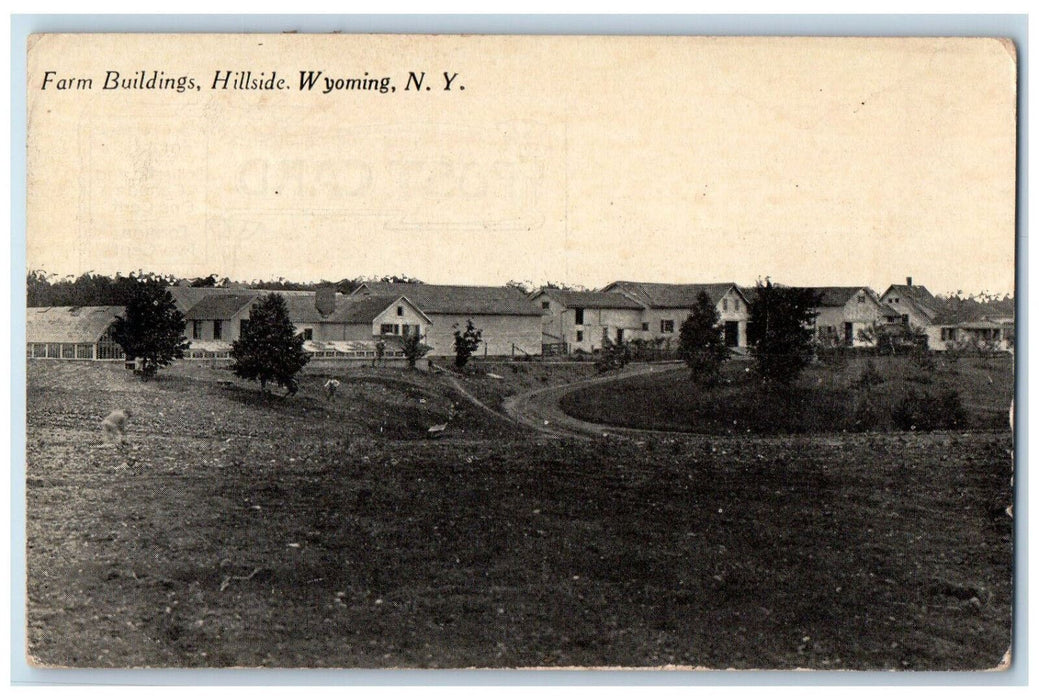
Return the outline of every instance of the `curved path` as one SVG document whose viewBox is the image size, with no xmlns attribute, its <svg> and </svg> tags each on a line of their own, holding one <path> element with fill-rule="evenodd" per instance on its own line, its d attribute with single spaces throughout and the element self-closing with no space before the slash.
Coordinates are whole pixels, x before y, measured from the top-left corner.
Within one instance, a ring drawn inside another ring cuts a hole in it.
<svg viewBox="0 0 1039 700">
<path fill-rule="evenodd" d="M 680 363 L 659 364 L 630 366 L 621 372 L 518 394 L 504 398 L 503 409 L 508 418 L 551 436 L 585 439 L 607 435 L 642 435 L 665 434 L 666 431 L 626 428 L 612 425 L 592 423 L 567 415 L 560 407 L 560 400 L 566 394 L 590 386 L 613 382 L 637 376 L 685 370 L 685 365 Z"/>
</svg>

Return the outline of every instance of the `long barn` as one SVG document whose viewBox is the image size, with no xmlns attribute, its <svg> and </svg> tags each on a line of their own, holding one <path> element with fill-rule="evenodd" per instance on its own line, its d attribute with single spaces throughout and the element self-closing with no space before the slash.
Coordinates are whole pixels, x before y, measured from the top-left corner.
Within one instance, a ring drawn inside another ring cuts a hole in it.
<svg viewBox="0 0 1039 700">
<path fill-rule="evenodd" d="M 480 355 L 503 356 L 517 356 L 540 355 L 542 347 L 542 329 L 541 312 L 522 292 L 507 286 L 503 287 L 365 282 L 353 292 L 352 297 L 387 295 L 404 295 L 432 321 L 425 335 L 425 342 L 433 348 L 431 354 L 437 356 L 448 356 L 454 353 L 454 331 L 464 331 L 469 320 L 482 332 L 482 343 L 477 351 Z"/>
</svg>

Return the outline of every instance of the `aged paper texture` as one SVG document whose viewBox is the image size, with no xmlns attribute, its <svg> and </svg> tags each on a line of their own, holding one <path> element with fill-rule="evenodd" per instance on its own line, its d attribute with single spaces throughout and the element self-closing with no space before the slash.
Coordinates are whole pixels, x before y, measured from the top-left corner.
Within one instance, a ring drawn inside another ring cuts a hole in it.
<svg viewBox="0 0 1039 700">
<path fill-rule="evenodd" d="M 1017 64 L 1014 46 L 1003 39 L 522 36 L 43 34 L 28 43 L 28 502 L 28 653 L 35 664 L 64 667 L 624 667 L 740 669 L 975 670 L 996 668 L 1011 643 L 1012 437 L 1004 419 L 1013 393 Z M 107 324 L 132 307 L 121 295 L 129 275 L 169 283 L 190 349 L 170 366 L 123 363 L 126 346 Z M 263 381 L 230 370 L 236 346 L 260 325 L 260 291 L 279 290 L 310 363 L 294 378 Z M 794 289 L 812 290 L 805 361 L 796 378 L 768 376 L 759 300 Z M 686 345 L 701 292 L 724 346 L 716 368 Z M 472 364 L 456 354 L 471 320 Z M 407 338 L 427 342 L 414 371 Z"/>
</svg>

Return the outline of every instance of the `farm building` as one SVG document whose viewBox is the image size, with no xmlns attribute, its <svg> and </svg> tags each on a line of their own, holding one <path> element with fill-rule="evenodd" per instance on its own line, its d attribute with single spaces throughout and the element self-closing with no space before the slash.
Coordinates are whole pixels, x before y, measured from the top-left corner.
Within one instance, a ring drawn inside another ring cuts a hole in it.
<svg viewBox="0 0 1039 700">
<path fill-rule="evenodd" d="M 330 291 L 306 294 L 295 294 L 286 297 L 290 318 L 298 331 L 308 340 L 325 341 L 371 341 L 375 336 L 390 337 L 401 337 L 414 334 L 424 335 L 433 321 L 403 295 L 396 294 L 362 297 L 334 294 Z"/>
<path fill-rule="evenodd" d="M 40 359 L 85 360 L 123 360 L 125 356 L 122 349 L 112 338 L 112 325 L 116 318 L 124 312 L 123 306 L 96 306 L 92 307 L 31 307 L 27 309 L 26 326 L 27 358 Z"/>
<path fill-rule="evenodd" d="M 941 305 L 925 286 L 914 285 L 911 277 L 907 277 L 905 285 L 891 285 L 881 296 L 881 302 L 891 307 L 899 313 L 903 325 L 912 328 L 925 328 L 929 326 L 938 312 Z"/>
<path fill-rule="evenodd" d="M 522 292 L 510 287 L 496 287 L 368 282 L 359 286 L 350 296 L 357 298 L 368 296 L 403 295 L 427 316 L 432 323 L 425 332 L 425 343 L 433 348 L 431 355 L 446 356 L 454 354 L 454 331 L 464 331 L 468 320 L 472 321 L 475 327 L 482 330 L 482 344 L 478 350 L 478 354 L 498 356 L 532 356 L 541 354 L 541 312 Z"/>
<path fill-rule="evenodd" d="M 247 293 L 206 295 L 184 313 L 186 338 L 193 343 L 197 341 L 223 341 L 229 343 L 239 337 L 244 323 L 248 323 L 249 309 L 258 296 Z"/>
<path fill-rule="evenodd" d="M 901 323 L 901 314 L 893 308 L 883 303 L 870 287 L 810 287 L 801 289 L 808 289 L 818 296 L 818 304 L 814 309 L 817 315 L 814 321 L 817 336 L 821 338 L 831 337 L 845 345 L 856 347 L 869 347 L 875 343 L 875 338 L 871 340 L 870 335 L 882 326 Z"/>
<path fill-rule="evenodd" d="M 952 349 L 1002 351 L 1013 351 L 1015 340 L 1015 315 L 1012 301 L 980 302 L 969 300 L 948 301 L 926 328 L 929 349 L 944 351 Z"/>
<path fill-rule="evenodd" d="M 641 320 L 642 338 L 648 340 L 662 339 L 667 344 L 677 343 L 680 327 L 696 304 L 701 292 L 706 293 L 715 306 L 719 314 L 726 346 L 733 348 L 747 348 L 746 329 L 749 312 L 747 299 L 735 283 L 674 284 L 616 281 L 604 287 L 601 291 L 605 293 L 621 293 L 644 306 Z"/>
<path fill-rule="evenodd" d="M 289 317 L 298 332 L 308 341 L 370 341 L 377 336 L 402 336 L 414 333 L 424 334 L 431 323 L 430 319 L 404 296 L 397 294 L 363 297 L 353 297 L 337 293 L 329 286 L 316 292 L 300 291 L 277 291 L 285 300 Z M 249 320 L 249 311 L 257 299 L 273 292 L 258 290 L 205 288 L 173 288 L 181 291 L 173 293 L 186 318 L 185 335 L 191 341 L 222 341 L 229 344 L 240 337 L 242 329 Z"/>
<path fill-rule="evenodd" d="M 593 292 L 550 289 L 545 288 L 531 295 L 531 300 L 542 313 L 542 343 L 547 351 L 572 352 L 578 350 L 589 352 L 601 348 L 606 338 L 615 343 L 642 337 L 644 332 L 642 316 L 644 309 L 643 305 L 618 292 Z"/>
</svg>

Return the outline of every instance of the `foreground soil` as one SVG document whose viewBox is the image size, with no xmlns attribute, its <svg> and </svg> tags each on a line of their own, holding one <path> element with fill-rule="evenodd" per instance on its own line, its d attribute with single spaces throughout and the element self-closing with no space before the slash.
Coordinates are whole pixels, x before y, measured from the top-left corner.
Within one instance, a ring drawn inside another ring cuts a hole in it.
<svg viewBox="0 0 1039 700">
<path fill-rule="evenodd" d="M 1010 645 L 1012 577 L 1011 442 L 1010 432 L 761 437 L 611 438 L 581 441 L 549 440 L 469 404 L 441 379 L 389 369 L 349 373 L 334 404 L 320 398 L 321 375 L 308 376 L 297 398 L 266 400 L 225 372 L 180 366 L 142 385 L 116 368 L 42 362 L 29 365 L 27 460 L 28 651 L 39 664 L 84 667 L 195 666 L 356 667 L 696 666 L 716 668 L 971 669 L 995 667 Z M 102 446 L 97 422 L 115 406 L 133 410 L 129 449 Z M 429 425 L 447 423 L 442 440 L 427 439 Z"/>
</svg>

